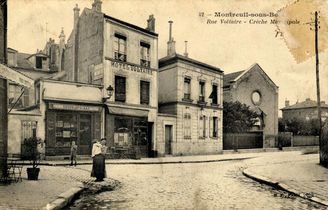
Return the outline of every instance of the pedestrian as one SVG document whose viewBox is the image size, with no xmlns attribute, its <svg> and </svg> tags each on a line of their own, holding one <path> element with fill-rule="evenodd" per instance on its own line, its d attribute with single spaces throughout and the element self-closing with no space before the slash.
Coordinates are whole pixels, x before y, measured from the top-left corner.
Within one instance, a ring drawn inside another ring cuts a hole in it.
<svg viewBox="0 0 328 210">
<path fill-rule="evenodd" d="M 106 157 L 107 149 L 108 148 L 106 144 L 107 144 L 106 138 L 102 138 L 101 140 L 102 148 L 101 147 L 103 157 L 104 171 L 104 178 L 107 178 L 106 164 L 105 161 Z"/>
<path fill-rule="evenodd" d="M 74 162 L 75 167 L 77 164 L 77 158 L 76 160 L 77 152 L 77 146 L 75 142 L 76 141 L 72 141 L 71 143 L 70 156 L 71 161 L 70 165 L 73 166 L 73 160 Z"/>
<path fill-rule="evenodd" d="M 91 177 L 96 177 L 96 181 L 103 181 L 103 179 L 105 176 L 105 157 L 102 153 L 102 145 L 98 139 L 97 139 L 93 145 L 92 149 L 92 153 L 93 163 L 92 168 Z"/>
</svg>

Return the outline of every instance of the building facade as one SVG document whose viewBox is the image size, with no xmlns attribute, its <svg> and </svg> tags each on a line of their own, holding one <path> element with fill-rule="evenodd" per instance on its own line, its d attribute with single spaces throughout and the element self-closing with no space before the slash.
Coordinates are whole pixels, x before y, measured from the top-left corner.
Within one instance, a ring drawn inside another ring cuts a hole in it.
<svg viewBox="0 0 328 210">
<path fill-rule="evenodd" d="M 278 87 L 269 77 L 264 71 L 258 64 L 253 64 L 249 69 L 228 74 L 224 75 L 223 84 L 223 97 L 224 101 L 238 101 L 247 105 L 254 111 L 258 113 L 258 123 L 254 127 L 253 131 L 258 131 L 263 132 L 264 138 L 264 147 L 275 147 L 275 138 L 278 133 Z"/>
<path fill-rule="evenodd" d="M 154 32 L 155 20 L 151 15 L 148 21 L 146 29 L 125 22 L 114 18 L 101 12 L 101 1 L 95 0 L 91 9 L 86 8 L 79 14 L 80 9 L 76 6 L 74 9 L 74 28 L 69 38 L 64 56 L 64 66 L 66 74 L 66 80 L 91 84 L 97 84 L 103 86 L 102 94 L 104 109 L 99 120 L 102 122 L 101 136 L 107 138 L 107 143 L 114 153 L 118 150 L 133 148 L 137 147 L 140 152 L 141 156 L 148 156 L 154 148 L 153 142 L 156 135 L 156 131 L 155 127 L 157 114 L 157 106 L 158 102 L 157 95 L 158 88 L 157 83 L 158 66 L 157 57 L 158 35 Z M 107 91 L 108 86 L 113 88 L 113 95 L 108 98 Z"/>
<path fill-rule="evenodd" d="M 308 98 L 304 101 L 300 102 L 297 102 L 291 106 L 289 101 L 287 99 L 285 102 L 285 107 L 281 109 L 282 113 L 282 118 L 285 120 L 289 120 L 296 119 L 305 120 L 318 119 L 318 117 L 317 102 Z M 321 115 L 322 121 L 324 121 L 328 119 L 328 105 L 324 102 L 326 101 L 321 101 Z"/>
</svg>

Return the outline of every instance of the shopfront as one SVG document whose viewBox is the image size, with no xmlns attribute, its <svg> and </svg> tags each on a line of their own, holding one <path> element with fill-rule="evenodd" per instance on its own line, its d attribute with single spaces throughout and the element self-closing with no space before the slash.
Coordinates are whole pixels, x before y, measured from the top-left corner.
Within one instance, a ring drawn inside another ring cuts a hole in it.
<svg viewBox="0 0 328 210">
<path fill-rule="evenodd" d="M 91 153 L 92 143 L 93 139 L 100 139 L 101 131 L 101 112 L 102 108 L 101 106 L 80 104 L 58 103 L 49 102 L 46 114 L 46 156 L 61 155 L 70 155 L 70 150 L 71 142 L 75 141 L 78 146 L 78 155 L 90 155 Z"/>
<path fill-rule="evenodd" d="M 136 155 L 137 152 L 139 157 L 149 157 L 151 153 L 152 145 L 152 134 L 153 124 L 152 122 L 148 122 L 147 111 L 143 114 L 138 113 L 139 110 L 134 110 L 133 114 L 137 115 L 139 116 L 120 115 L 116 113 L 111 113 L 106 115 L 106 131 L 107 141 L 111 149 L 109 153 L 120 155 L 119 153 L 128 153 L 121 156 L 116 157 L 119 158 L 131 158 L 131 155 Z"/>
</svg>

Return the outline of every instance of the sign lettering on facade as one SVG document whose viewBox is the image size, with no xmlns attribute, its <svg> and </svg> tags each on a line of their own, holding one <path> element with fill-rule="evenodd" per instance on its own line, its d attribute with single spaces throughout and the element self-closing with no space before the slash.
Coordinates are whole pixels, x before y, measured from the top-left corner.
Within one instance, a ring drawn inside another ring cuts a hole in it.
<svg viewBox="0 0 328 210">
<path fill-rule="evenodd" d="M 101 111 L 101 107 L 93 106 L 82 105 L 70 104 L 52 103 L 49 104 L 49 109 L 65 110 L 80 111 L 84 111 L 97 112 Z"/>
<path fill-rule="evenodd" d="M 152 75 L 152 70 L 149 68 L 147 68 L 136 65 L 124 63 L 119 62 L 115 61 L 111 61 L 111 67 L 112 67 L 125 70 L 141 73 L 144 73 Z"/>
</svg>

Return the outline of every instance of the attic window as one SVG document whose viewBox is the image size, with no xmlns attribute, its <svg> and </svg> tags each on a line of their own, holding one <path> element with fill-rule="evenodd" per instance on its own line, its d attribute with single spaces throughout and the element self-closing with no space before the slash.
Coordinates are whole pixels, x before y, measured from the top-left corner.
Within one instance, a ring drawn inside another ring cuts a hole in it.
<svg viewBox="0 0 328 210">
<path fill-rule="evenodd" d="M 42 62 L 43 58 L 39 56 L 36 56 L 36 68 L 41 69 L 42 69 Z"/>
</svg>

